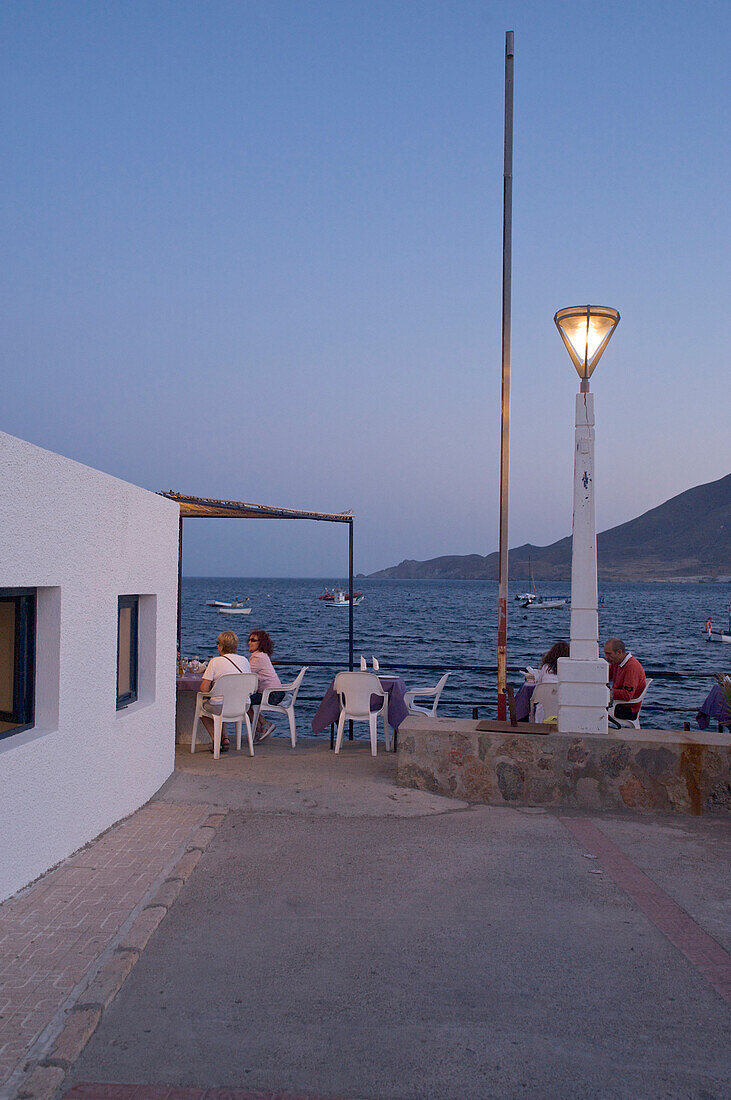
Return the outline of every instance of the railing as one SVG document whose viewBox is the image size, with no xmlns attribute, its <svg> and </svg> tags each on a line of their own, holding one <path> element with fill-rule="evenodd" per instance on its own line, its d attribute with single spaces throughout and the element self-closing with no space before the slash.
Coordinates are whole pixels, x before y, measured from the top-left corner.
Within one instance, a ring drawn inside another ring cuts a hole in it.
<svg viewBox="0 0 731 1100">
<path fill-rule="evenodd" d="M 696 679 L 715 680 L 715 673 L 708 671 L 671 671 L 646 668 L 645 672 L 648 678 L 673 682 Z M 477 700 L 450 697 L 449 689 L 445 688 L 439 705 L 455 707 L 463 707 L 471 709 L 472 717 L 476 719 L 480 708 L 494 708 L 497 700 L 483 698 Z M 341 669 L 345 666 L 343 661 L 294 660 L 277 659 L 277 666 L 299 668 L 305 663 L 309 667 Z M 643 712 L 661 711 L 694 714 L 697 709 L 695 705 L 680 706 L 648 700 L 642 704 Z M 443 674 L 447 666 L 443 664 L 406 663 L 396 659 L 393 663 L 401 670 L 419 672 L 433 672 Z M 455 673 L 481 673 L 497 677 L 497 665 L 461 665 L 457 666 L 453 664 L 448 667 Z M 299 699 L 306 702 L 317 703 L 321 702 L 321 696 L 308 696 L 300 693 Z M 508 667 L 508 675 L 520 676 L 523 670 L 520 666 Z"/>
</svg>

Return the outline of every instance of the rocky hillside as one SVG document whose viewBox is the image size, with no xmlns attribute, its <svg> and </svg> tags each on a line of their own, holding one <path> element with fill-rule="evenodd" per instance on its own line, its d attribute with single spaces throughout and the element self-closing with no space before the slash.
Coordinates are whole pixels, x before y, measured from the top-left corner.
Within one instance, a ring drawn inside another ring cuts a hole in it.
<svg viewBox="0 0 731 1100">
<path fill-rule="evenodd" d="M 599 579 L 605 581 L 641 581 L 731 578 L 731 478 L 730 474 L 718 480 L 690 489 L 632 520 L 598 534 Z M 425 561 L 405 560 L 396 566 L 373 573 L 371 577 L 498 580 L 498 553 L 484 557 L 476 554 L 444 556 Z M 544 548 L 528 544 L 509 550 L 509 568 L 511 580 L 526 579 L 529 557 L 536 580 L 570 580 L 571 538 L 567 537 Z"/>
</svg>

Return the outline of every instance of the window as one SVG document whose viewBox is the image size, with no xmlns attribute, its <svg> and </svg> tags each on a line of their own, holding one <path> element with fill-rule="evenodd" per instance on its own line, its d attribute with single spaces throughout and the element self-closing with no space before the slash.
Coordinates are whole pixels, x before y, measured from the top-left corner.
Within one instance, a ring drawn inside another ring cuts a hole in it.
<svg viewBox="0 0 731 1100">
<path fill-rule="evenodd" d="M 36 594 L 34 589 L 0 589 L 0 739 L 30 727 L 34 724 L 36 610 Z"/>
<path fill-rule="evenodd" d="M 118 601 L 117 681 L 117 710 L 125 707 L 137 700 L 138 694 L 139 611 L 139 596 L 119 596 Z"/>
</svg>

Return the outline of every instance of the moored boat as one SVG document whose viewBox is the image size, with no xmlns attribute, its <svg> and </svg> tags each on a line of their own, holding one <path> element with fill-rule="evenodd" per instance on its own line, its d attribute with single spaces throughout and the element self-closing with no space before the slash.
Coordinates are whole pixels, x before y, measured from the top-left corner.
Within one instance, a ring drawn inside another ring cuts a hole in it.
<svg viewBox="0 0 731 1100">
<path fill-rule="evenodd" d="M 224 614 L 247 615 L 251 613 L 251 607 L 244 607 L 243 605 L 233 606 L 234 605 L 226 607 L 219 605 L 216 609 L 219 614 Z"/>
<path fill-rule="evenodd" d="M 332 599 L 328 601 L 328 605 L 332 607 L 348 607 L 350 604 L 349 592 L 340 588 L 336 588 L 332 594 Z M 353 592 L 353 606 L 357 606 L 364 600 L 364 593 L 360 592 Z"/>
</svg>

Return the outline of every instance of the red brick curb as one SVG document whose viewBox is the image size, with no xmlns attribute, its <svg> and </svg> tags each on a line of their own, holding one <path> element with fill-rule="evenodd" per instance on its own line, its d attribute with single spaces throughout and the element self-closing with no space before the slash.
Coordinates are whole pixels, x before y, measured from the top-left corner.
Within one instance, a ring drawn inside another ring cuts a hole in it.
<svg viewBox="0 0 731 1100">
<path fill-rule="evenodd" d="M 300 1093 L 295 1094 L 278 1092 L 275 1093 L 237 1089 L 174 1087 L 170 1086 L 107 1084 L 101 1083 L 97 1084 L 84 1082 L 73 1086 L 64 1096 L 63 1100 L 343 1100 L 343 1098 L 326 1097 Z"/>
<path fill-rule="evenodd" d="M 79 1056 L 101 1020 L 104 1010 L 116 996 L 150 938 L 174 902 L 226 815 L 211 814 L 197 830 L 183 854 L 117 945 L 68 1013 L 62 1028 L 52 1046 L 36 1064 L 29 1063 L 29 1072 L 20 1085 L 17 1094 L 18 1100 L 51 1100 L 57 1093 L 69 1068 Z M 79 1086 L 97 1091 L 83 1093 L 84 1097 L 125 1098 L 143 1086 L 109 1085 Z M 160 1095 L 171 1100 L 178 1094 L 177 1090 L 164 1087 L 145 1094 L 147 1100 L 154 1100 Z M 185 1100 L 193 1100 L 202 1090 L 192 1090 Z"/>
<path fill-rule="evenodd" d="M 585 818 L 561 817 L 561 822 L 579 842 L 582 847 L 596 856 L 603 870 L 624 890 L 651 922 L 685 957 L 727 1002 L 731 1000 L 731 955 L 714 939 L 709 935 L 647 875 L 634 863 L 594 824 Z"/>
</svg>

